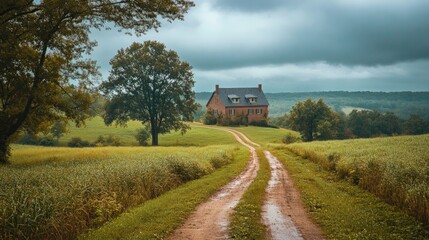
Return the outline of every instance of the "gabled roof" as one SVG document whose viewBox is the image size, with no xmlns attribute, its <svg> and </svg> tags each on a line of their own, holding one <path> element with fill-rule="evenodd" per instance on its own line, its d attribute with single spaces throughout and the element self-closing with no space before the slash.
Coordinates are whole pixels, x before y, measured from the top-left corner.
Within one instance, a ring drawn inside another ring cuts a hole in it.
<svg viewBox="0 0 429 240">
<path fill-rule="evenodd" d="M 263 91 L 257 87 L 255 88 L 219 88 L 218 93 L 220 99 L 226 108 L 227 107 L 232 107 L 255 106 L 268 106 L 269 104 L 267 100 Z M 239 103 L 234 103 L 230 100 L 229 95 L 236 95 L 239 100 L 240 98 Z M 247 98 L 255 98 L 256 96 L 257 100 L 255 103 L 250 103 Z M 207 104 L 206 103 L 206 107 L 213 97 L 215 93 L 216 92 L 213 92 Z"/>
</svg>

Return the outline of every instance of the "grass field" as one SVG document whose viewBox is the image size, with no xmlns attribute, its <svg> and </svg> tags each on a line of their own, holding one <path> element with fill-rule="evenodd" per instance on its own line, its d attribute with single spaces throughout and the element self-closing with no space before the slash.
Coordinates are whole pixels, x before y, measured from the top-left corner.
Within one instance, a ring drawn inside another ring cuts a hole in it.
<svg viewBox="0 0 429 240">
<path fill-rule="evenodd" d="M 243 133 L 249 138 L 253 141 L 257 143 L 262 145 L 273 144 L 277 144 L 282 143 L 282 139 L 288 134 L 299 136 L 299 133 L 294 131 L 282 128 L 277 129 L 275 128 L 269 128 L 259 127 L 250 126 L 246 127 L 237 127 L 233 128 Z"/>
<path fill-rule="evenodd" d="M 247 157 L 227 132 L 195 127 L 192 136 L 184 140 L 177 140 L 178 135 L 169 137 L 171 142 L 180 141 L 185 145 L 200 145 L 196 147 L 109 147 L 87 148 L 45 147 L 14 145 L 10 165 L 0 168 L 0 234 L 0 239 L 33 238 L 48 238 L 55 239 L 74 236 L 88 228 L 99 226 L 106 221 L 111 220 L 130 207 L 136 206 L 184 183 L 212 173 L 217 169 L 236 161 L 235 157 L 238 150 L 242 152 L 239 156 L 241 164 L 237 165 L 220 179 L 213 179 L 203 185 L 212 184 L 212 189 L 204 194 L 209 194 L 215 190 L 217 186 L 241 171 Z M 225 145 L 213 145 L 218 143 L 232 143 Z"/>
<path fill-rule="evenodd" d="M 71 139 L 75 137 L 79 137 L 83 140 L 93 142 L 100 136 L 112 135 L 119 137 L 121 141 L 121 145 L 130 146 L 136 146 L 138 143 L 135 138 L 137 129 L 142 128 L 142 123 L 135 121 L 130 121 L 127 125 L 127 127 L 114 126 L 106 126 L 101 117 L 94 117 L 86 122 L 86 126 L 78 128 L 71 126 L 69 127 L 69 131 L 62 137 L 61 137 L 59 142 L 61 146 L 66 146 Z M 202 125 L 197 123 L 191 123 L 191 129 L 185 135 L 181 135 L 180 132 L 172 132 L 167 134 L 159 135 L 159 144 L 162 146 L 206 146 L 212 144 L 230 144 L 235 143 L 234 137 L 230 134 L 225 134 L 224 132 L 217 130 L 205 128 L 201 128 Z"/>
<path fill-rule="evenodd" d="M 341 178 L 345 178 L 365 189 L 383 198 L 388 202 L 400 207 L 424 222 L 429 223 L 429 135 L 421 135 L 419 136 L 405 136 L 382 138 L 348 140 L 340 141 L 328 141 L 305 143 L 299 143 L 288 145 L 288 149 L 306 158 L 310 159 L 326 169 L 333 171 Z"/>
<path fill-rule="evenodd" d="M 429 228 L 423 226 L 423 224 L 399 209 L 386 203 L 379 198 L 355 185 L 350 184 L 348 181 L 343 181 L 338 179 L 335 173 L 322 169 L 319 165 L 294 154 L 289 151 L 282 146 L 279 146 L 270 150 L 275 156 L 284 163 L 295 184 L 300 191 L 304 203 L 310 214 L 321 227 L 327 239 L 349 240 L 351 239 L 362 240 L 385 239 L 394 240 L 413 239 L 418 240 L 429 239 Z"/>
<path fill-rule="evenodd" d="M 108 221 L 106 225 L 78 238 L 89 239 L 106 239 L 111 238 L 142 239 L 163 238 L 182 222 L 195 207 L 220 187 L 242 171 L 248 157 L 247 151 L 238 145 L 231 134 L 194 123 L 191 131 L 182 137 L 179 132 L 160 136 L 161 147 L 136 147 L 135 130 L 140 127 L 140 123 L 130 123 L 128 128 L 104 127 L 100 117 L 87 122 L 87 128 L 73 128 L 59 141 L 64 144 L 73 137 L 80 137 L 84 140 L 93 141 L 100 135 L 118 135 L 127 147 L 106 147 L 84 148 L 45 147 L 14 145 L 10 165 L 0 168 L 0 239 L 31 238 L 60 238 L 64 236 L 76 236 L 90 228 L 99 226 Z M 254 127 L 235 127 L 240 131 L 282 160 L 302 193 L 306 205 L 329 239 L 429 239 L 429 230 L 418 221 L 349 182 L 355 183 L 412 213 L 428 212 L 429 160 L 428 150 L 429 135 L 354 140 L 301 143 L 285 145 L 280 142 L 286 134 L 299 134 L 290 130 Z M 231 234 L 237 238 L 249 238 L 261 239 L 264 229 L 260 222 L 260 206 L 263 200 L 263 189 L 269 174 L 266 162 L 262 161 L 260 172 L 238 206 L 232 220 Z M 424 222 L 428 217 L 416 214 Z M 296 157 L 291 151 L 304 157 Z M 303 158 L 311 159 L 314 163 Z"/>
</svg>

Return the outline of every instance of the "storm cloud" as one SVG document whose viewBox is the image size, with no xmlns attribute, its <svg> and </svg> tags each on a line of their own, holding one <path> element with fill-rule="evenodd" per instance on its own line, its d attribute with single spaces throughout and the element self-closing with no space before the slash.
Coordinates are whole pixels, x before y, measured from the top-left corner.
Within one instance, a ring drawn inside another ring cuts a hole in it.
<svg viewBox="0 0 429 240">
<path fill-rule="evenodd" d="M 139 38 L 119 34 L 115 32 L 94 32 L 92 37 L 99 42 L 99 46 L 94 52 L 93 57 L 99 61 L 104 77 L 108 74 L 108 62 L 118 49 L 129 46 L 133 41 L 157 40 L 165 43 L 167 47 L 178 52 L 181 58 L 193 64 L 195 74 L 197 91 L 211 91 L 215 83 L 220 83 L 226 87 L 263 83 L 270 92 L 283 91 L 353 90 L 390 91 L 413 90 L 429 90 L 429 13 L 429 2 L 418 0 L 386 0 L 372 1 L 334 0 L 330 1 L 316 0 L 309 1 L 303 0 L 282 1 L 278 0 L 261 1 L 257 0 L 196 0 L 196 5 L 185 17 L 183 22 L 166 23 L 158 32 L 152 31 Z"/>
</svg>

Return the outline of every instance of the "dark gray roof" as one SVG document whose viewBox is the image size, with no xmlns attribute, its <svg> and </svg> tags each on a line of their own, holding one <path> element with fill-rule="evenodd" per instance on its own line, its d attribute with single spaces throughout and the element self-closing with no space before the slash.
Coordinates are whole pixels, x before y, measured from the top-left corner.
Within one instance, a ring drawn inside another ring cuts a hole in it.
<svg viewBox="0 0 429 240">
<path fill-rule="evenodd" d="M 269 104 L 262 90 L 260 91 L 258 87 L 254 88 L 219 88 L 219 96 L 221 100 L 226 107 L 237 106 L 237 107 L 246 106 L 268 106 Z M 229 100 L 228 95 L 237 95 L 240 99 L 239 103 L 232 103 L 230 99 Z M 246 95 L 252 95 L 257 98 L 257 102 L 255 103 L 251 103 L 246 99 Z M 215 92 L 214 91 L 211 97 L 208 102 L 211 100 Z"/>
</svg>

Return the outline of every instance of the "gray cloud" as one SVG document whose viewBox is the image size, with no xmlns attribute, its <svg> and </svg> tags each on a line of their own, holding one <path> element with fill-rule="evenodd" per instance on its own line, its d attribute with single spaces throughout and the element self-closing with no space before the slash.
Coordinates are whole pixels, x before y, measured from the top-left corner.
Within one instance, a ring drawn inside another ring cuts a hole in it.
<svg viewBox="0 0 429 240">
<path fill-rule="evenodd" d="M 275 84 L 271 91 L 330 90 L 384 90 L 388 91 L 409 90 L 429 90 L 429 30 L 429 2 L 418 0 L 334 0 L 330 1 L 320 0 L 261 1 L 257 0 L 195 0 L 196 7 L 191 10 L 183 22 L 166 23 L 158 32 L 151 32 L 139 38 L 126 36 L 115 32 L 94 32 L 93 37 L 99 41 L 99 47 L 94 51 L 93 58 L 99 60 L 105 78 L 109 68 L 108 62 L 119 48 L 128 47 L 133 41 L 158 40 L 179 53 L 180 57 L 194 65 L 197 91 L 211 90 L 215 83 L 221 82 L 233 86 L 249 83 L 254 85 L 259 82 Z M 395 69 L 392 73 L 385 71 Z M 246 74 L 250 71 L 253 75 Z"/>
<path fill-rule="evenodd" d="M 257 0 L 216 0 L 218 1 L 214 1 L 214 6 L 220 8 L 221 10 L 244 11 L 254 12 L 267 11 L 280 7 L 284 6 L 287 2 L 288 1 L 280 0 L 263 0 L 265 1 Z"/>
<path fill-rule="evenodd" d="M 365 5 L 343 4 L 351 1 L 316 1 L 312 4 L 302 0 L 303 3 L 281 8 L 275 8 L 268 12 L 246 13 L 247 8 L 253 4 L 242 4 L 245 10 L 233 12 L 218 12 L 202 16 L 201 23 L 208 29 L 198 29 L 195 33 L 199 36 L 203 35 L 213 37 L 186 49 L 185 54 L 198 68 L 207 69 L 217 69 L 230 68 L 267 63 L 275 64 L 291 62 L 300 62 L 323 61 L 340 64 L 361 65 L 390 64 L 398 62 L 425 59 L 429 57 L 429 26 L 429 2 L 425 1 L 392 2 L 385 5 L 380 5 L 369 3 Z M 230 4 L 226 6 L 239 6 L 240 1 L 217 1 Z M 266 1 L 257 1 L 262 5 Z M 280 2 L 275 1 L 270 7 Z"/>
</svg>

